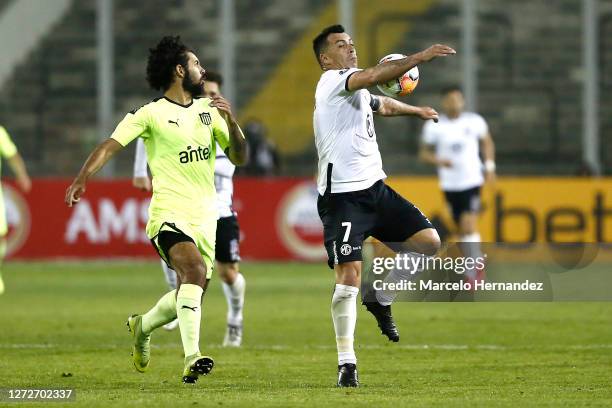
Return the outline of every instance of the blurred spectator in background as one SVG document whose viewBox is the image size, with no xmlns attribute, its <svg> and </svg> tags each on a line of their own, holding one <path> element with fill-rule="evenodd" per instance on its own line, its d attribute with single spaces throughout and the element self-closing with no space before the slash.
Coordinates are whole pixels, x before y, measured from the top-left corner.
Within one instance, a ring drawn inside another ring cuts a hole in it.
<svg viewBox="0 0 612 408">
<path fill-rule="evenodd" d="M 592 165 L 585 161 L 583 161 L 577 169 L 575 175 L 581 177 L 592 177 L 596 175 L 596 173 Z"/>
<path fill-rule="evenodd" d="M 485 182 L 492 183 L 495 179 L 495 146 L 485 119 L 477 113 L 464 111 L 465 102 L 462 90 L 457 86 L 450 86 L 441 91 L 443 113 L 437 123 L 427 122 L 423 128 L 422 141 L 419 155 L 420 161 L 437 166 L 440 183 L 457 228 L 459 243 L 464 255 L 475 259 L 482 256 L 480 245 L 481 238 L 478 228 L 478 220 L 481 204 L 480 198 L 481 188 Z M 482 277 L 484 271 L 473 268 L 464 274 L 470 280 L 476 280 Z"/>
<path fill-rule="evenodd" d="M 244 132 L 249 144 L 249 159 L 248 164 L 240 169 L 241 174 L 260 176 L 268 176 L 278 174 L 280 166 L 279 156 L 276 147 L 272 141 L 268 140 L 266 134 L 267 132 L 265 126 L 258 119 L 249 119 L 244 128 Z"/>
</svg>

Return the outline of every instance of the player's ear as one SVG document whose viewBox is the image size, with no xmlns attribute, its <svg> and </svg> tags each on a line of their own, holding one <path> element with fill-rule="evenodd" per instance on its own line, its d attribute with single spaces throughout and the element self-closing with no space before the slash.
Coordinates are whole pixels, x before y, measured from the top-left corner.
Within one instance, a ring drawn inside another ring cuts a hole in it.
<svg viewBox="0 0 612 408">
<path fill-rule="evenodd" d="M 325 53 L 320 53 L 319 56 L 319 62 L 321 66 L 322 67 L 324 68 L 328 64 L 330 59 L 329 58 Z"/>
<path fill-rule="evenodd" d="M 180 78 L 184 78 L 185 74 L 185 69 L 181 64 L 177 64 L 175 67 L 175 74 Z"/>
</svg>

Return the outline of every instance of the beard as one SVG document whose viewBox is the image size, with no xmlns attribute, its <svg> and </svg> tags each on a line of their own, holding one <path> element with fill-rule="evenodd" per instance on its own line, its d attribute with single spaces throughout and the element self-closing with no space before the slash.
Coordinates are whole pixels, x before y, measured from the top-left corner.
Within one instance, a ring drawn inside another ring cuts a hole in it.
<svg viewBox="0 0 612 408">
<path fill-rule="evenodd" d="M 202 82 L 198 82 L 193 79 L 190 73 L 189 73 L 183 78 L 182 82 L 182 86 L 184 90 L 192 95 L 192 97 L 199 96 L 203 93 L 203 87 L 201 83 Z"/>
</svg>

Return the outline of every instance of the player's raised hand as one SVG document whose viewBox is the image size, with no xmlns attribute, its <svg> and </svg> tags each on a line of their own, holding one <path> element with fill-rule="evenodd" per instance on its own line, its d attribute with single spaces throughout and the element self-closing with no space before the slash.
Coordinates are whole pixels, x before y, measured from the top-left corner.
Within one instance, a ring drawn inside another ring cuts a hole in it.
<svg viewBox="0 0 612 408">
<path fill-rule="evenodd" d="M 75 179 L 73 183 L 70 185 L 66 191 L 65 199 L 65 203 L 70 207 L 71 207 L 78 202 L 85 191 L 85 183 L 79 180 L 80 179 Z"/>
<path fill-rule="evenodd" d="M 219 95 L 215 95 L 211 97 L 212 101 L 209 105 L 218 109 L 226 121 L 233 120 L 233 114 L 231 109 L 231 105 L 226 99 Z"/>
<path fill-rule="evenodd" d="M 436 44 L 431 46 L 422 52 L 422 56 L 425 62 L 431 61 L 435 58 L 440 57 L 456 54 L 456 51 L 452 48 L 446 45 Z"/>
<path fill-rule="evenodd" d="M 430 120 L 430 119 L 437 123 L 439 118 L 438 113 L 438 112 L 434 109 L 430 107 L 426 106 L 424 107 L 420 107 L 419 110 L 418 115 L 421 119 L 426 120 Z"/>
</svg>

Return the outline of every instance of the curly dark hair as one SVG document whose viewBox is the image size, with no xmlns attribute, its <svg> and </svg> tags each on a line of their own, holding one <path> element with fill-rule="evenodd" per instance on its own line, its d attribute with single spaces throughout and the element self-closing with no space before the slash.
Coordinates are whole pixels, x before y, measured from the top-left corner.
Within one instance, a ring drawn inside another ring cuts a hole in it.
<svg viewBox="0 0 612 408">
<path fill-rule="evenodd" d="M 150 48 L 146 72 L 146 79 L 152 89 L 166 91 L 171 86 L 173 78 L 173 73 L 176 65 L 180 65 L 186 68 L 188 59 L 187 53 L 193 51 L 181 42 L 180 36 L 165 36 L 160 41 L 155 48 Z"/>
<path fill-rule="evenodd" d="M 462 88 L 458 85 L 454 84 L 452 85 L 447 86 L 443 88 L 442 88 L 440 92 L 441 96 L 445 96 L 450 93 L 454 92 L 458 92 L 463 93 Z"/>
</svg>

